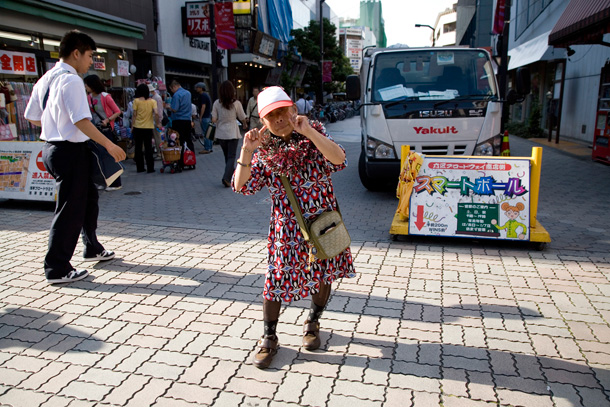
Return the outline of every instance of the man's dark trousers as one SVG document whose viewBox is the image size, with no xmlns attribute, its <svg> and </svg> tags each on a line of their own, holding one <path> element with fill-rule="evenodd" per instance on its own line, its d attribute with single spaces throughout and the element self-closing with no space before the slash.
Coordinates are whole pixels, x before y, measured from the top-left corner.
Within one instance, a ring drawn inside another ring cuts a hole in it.
<svg viewBox="0 0 610 407">
<path fill-rule="evenodd" d="M 181 153 L 181 159 L 180 166 L 182 166 L 184 159 L 184 146 L 186 145 L 192 151 L 194 151 L 194 146 L 191 135 L 191 131 L 192 129 L 190 120 L 172 120 L 172 128 L 179 133 L 181 146 L 182 146 Z"/>
<path fill-rule="evenodd" d="M 97 239 L 96 232 L 99 209 L 98 204 L 99 195 L 91 176 L 91 166 L 92 154 L 86 142 L 74 143 L 64 141 L 47 143 L 43 147 L 43 163 L 50 174 L 55 178 L 58 187 L 56 207 L 50 231 L 48 250 L 44 263 L 46 279 L 55 279 L 63 277 L 73 268 L 69 262 L 74 253 L 80 232 L 85 246 L 84 257 L 93 257 L 105 250 Z"/>
</svg>

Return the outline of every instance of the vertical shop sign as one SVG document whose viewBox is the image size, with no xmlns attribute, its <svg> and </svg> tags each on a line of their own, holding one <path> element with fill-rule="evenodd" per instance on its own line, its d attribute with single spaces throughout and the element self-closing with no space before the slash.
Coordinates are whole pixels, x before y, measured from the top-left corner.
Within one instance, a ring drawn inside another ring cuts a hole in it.
<svg viewBox="0 0 610 407">
<path fill-rule="evenodd" d="M 502 239 L 529 240 L 530 211 L 530 159 L 493 159 L 459 158 L 425 157 L 415 182 L 409 206 L 409 234 L 463 237 L 474 236 L 482 238 Z"/>
<path fill-rule="evenodd" d="M 37 76 L 38 74 L 35 56 L 34 54 L 19 52 L 0 50 L 0 73 L 5 74 L 28 75 Z"/>
<path fill-rule="evenodd" d="M 55 201 L 55 188 L 56 184 L 55 180 L 46 170 L 42 161 L 42 148 L 45 143 L 37 142 L 0 142 L 0 198 L 46 201 Z"/>
<path fill-rule="evenodd" d="M 221 3 L 217 2 L 214 6 L 214 16 L 216 29 L 217 49 L 235 49 L 237 46 L 233 10 L 233 5 L 231 2 Z"/>
<path fill-rule="evenodd" d="M 332 61 L 324 61 L 322 62 L 323 70 L 323 82 L 331 82 L 332 80 Z"/>
<path fill-rule="evenodd" d="M 186 11 L 187 31 L 187 37 L 209 37 L 211 34 L 210 11 L 210 6 L 208 2 L 185 2 Z"/>
</svg>

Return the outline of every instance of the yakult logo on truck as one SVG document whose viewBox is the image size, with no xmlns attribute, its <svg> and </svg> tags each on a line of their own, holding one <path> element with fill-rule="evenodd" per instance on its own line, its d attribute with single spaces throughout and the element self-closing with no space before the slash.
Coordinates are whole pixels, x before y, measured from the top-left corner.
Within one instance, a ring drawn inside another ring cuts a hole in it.
<svg viewBox="0 0 610 407">
<path fill-rule="evenodd" d="M 436 127 L 431 126 L 429 127 L 417 127 L 413 127 L 417 134 L 449 134 L 447 133 L 458 134 L 458 130 L 454 127 L 456 126 Z"/>
</svg>

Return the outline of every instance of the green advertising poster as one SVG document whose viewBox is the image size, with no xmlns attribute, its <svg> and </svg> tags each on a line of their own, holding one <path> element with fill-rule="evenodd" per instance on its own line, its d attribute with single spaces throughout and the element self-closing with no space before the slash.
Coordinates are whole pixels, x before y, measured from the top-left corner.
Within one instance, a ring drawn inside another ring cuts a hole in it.
<svg viewBox="0 0 610 407">
<path fill-rule="evenodd" d="M 530 160 L 521 158 L 493 157 L 478 158 L 472 157 L 457 158 L 450 157 L 426 156 L 415 181 L 409 205 L 409 234 L 422 235 L 464 237 L 476 236 L 481 238 L 529 240 Z"/>
</svg>

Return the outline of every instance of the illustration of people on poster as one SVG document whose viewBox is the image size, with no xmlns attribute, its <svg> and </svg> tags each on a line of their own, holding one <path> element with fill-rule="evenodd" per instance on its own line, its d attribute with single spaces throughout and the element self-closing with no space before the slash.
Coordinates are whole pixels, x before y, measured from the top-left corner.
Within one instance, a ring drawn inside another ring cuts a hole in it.
<svg viewBox="0 0 610 407">
<path fill-rule="evenodd" d="M 409 206 L 409 234 L 423 235 L 465 237 L 470 236 L 482 238 L 529 240 L 530 161 L 526 159 L 502 159 L 426 157 L 416 178 Z"/>
</svg>

